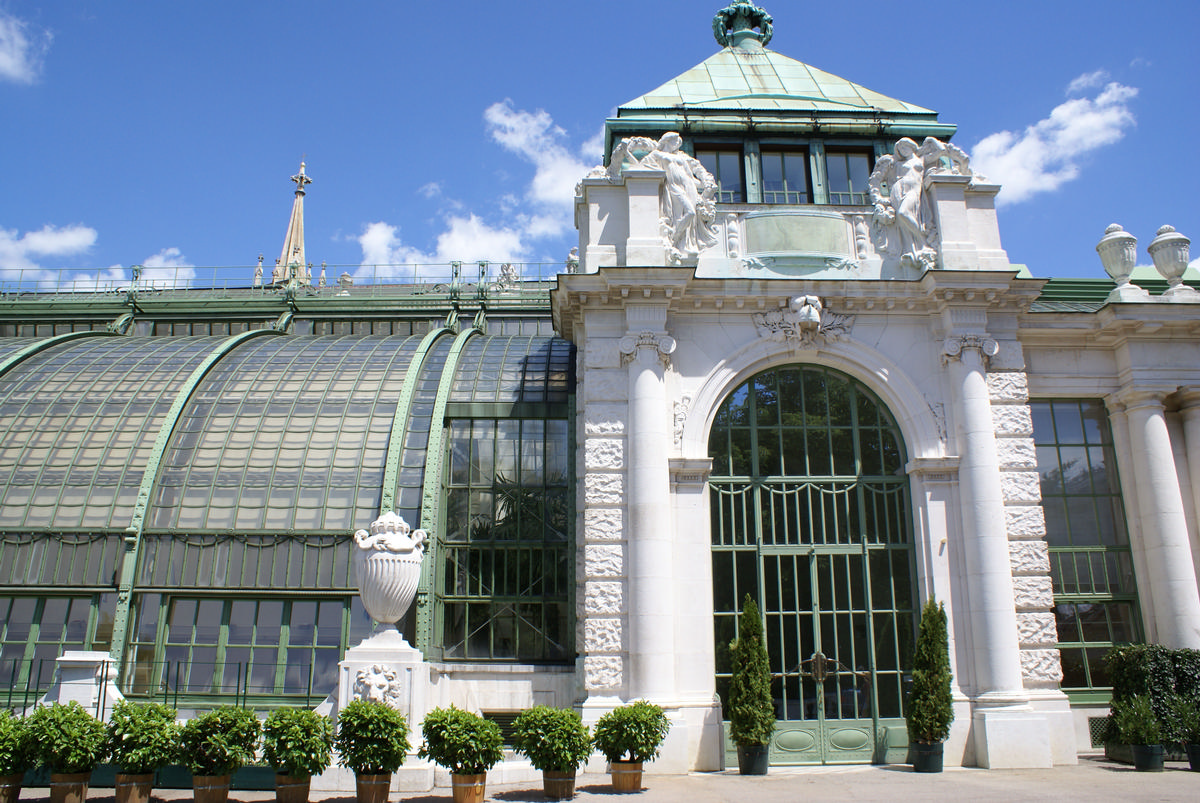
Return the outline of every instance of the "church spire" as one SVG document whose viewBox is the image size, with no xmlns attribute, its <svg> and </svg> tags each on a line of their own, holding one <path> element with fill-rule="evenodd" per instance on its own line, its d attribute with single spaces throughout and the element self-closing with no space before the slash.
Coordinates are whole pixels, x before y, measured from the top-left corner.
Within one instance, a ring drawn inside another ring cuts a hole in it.
<svg viewBox="0 0 1200 803">
<path fill-rule="evenodd" d="M 275 266 L 272 281 L 276 284 L 285 283 L 294 277 L 301 285 L 310 283 L 305 253 L 304 236 L 303 201 L 305 194 L 305 186 L 313 182 L 305 173 L 305 163 L 302 160 L 298 174 L 290 178 L 297 185 L 291 215 L 280 258 Z"/>
</svg>

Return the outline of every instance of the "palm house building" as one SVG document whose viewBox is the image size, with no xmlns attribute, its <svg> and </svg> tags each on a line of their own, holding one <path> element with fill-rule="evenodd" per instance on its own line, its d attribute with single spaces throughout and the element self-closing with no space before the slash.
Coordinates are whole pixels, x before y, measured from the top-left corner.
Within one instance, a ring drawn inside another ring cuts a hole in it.
<svg viewBox="0 0 1200 803">
<path fill-rule="evenodd" d="M 347 652 L 371 633 L 352 563 L 353 533 L 389 511 L 429 533 L 415 602 L 399 629 L 420 654 L 411 715 L 451 702 L 502 720 L 538 702 L 580 710 L 588 723 L 622 702 L 645 698 L 665 707 L 673 725 L 655 771 L 721 770 L 732 755 L 722 708 L 738 611 L 749 594 L 763 611 L 777 717 L 772 764 L 904 762 L 908 743 L 903 709 L 918 615 L 930 594 L 947 606 L 956 715 L 945 761 L 977 767 L 1049 767 L 1092 749 L 1111 691 L 1102 658 L 1111 645 L 1138 642 L 1200 648 L 1200 295 L 1186 278 L 1187 238 L 1165 226 L 1148 246 L 1161 275 L 1130 277 L 1137 242 L 1116 225 L 1098 234 L 1097 279 L 1038 279 L 1004 252 L 993 203 L 1000 187 L 975 171 L 935 112 L 882 95 L 771 50 L 772 17 L 749 2 L 734 2 L 713 20 L 719 50 L 702 63 L 621 106 L 606 124 L 606 162 L 580 178 L 575 200 L 578 252 L 546 273 L 529 266 L 455 262 L 438 281 L 325 283 L 305 261 L 302 166 L 280 263 L 235 287 L 168 287 L 146 282 L 101 291 L 14 285 L 0 288 L 0 694 L 8 708 L 26 707 L 50 688 L 59 656 L 72 651 L 107 653 L 114 686 L 128 698 L 167 699 L 186 713 L 220 704 L 320 706 L 335 691 Z"/>
</svg>

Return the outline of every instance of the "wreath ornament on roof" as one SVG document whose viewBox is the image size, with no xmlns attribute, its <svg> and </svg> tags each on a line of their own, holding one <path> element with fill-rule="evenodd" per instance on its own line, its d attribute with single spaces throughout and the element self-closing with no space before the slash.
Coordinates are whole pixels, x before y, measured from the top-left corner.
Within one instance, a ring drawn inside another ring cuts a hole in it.
<svg viewBox="0 0 1200 803">
<path fill-rule="evenodd" d="M 717 43 L 723 47 L 729 46 L 732 42 L 730 32 L 737 30 L 759 28 L 758 38 L 765 47 L 772 38 L 773 32 L 771 15 L 747 0 L 739 0 L 717 12 L 713 19 L 713 30 Z"/>
</svg>

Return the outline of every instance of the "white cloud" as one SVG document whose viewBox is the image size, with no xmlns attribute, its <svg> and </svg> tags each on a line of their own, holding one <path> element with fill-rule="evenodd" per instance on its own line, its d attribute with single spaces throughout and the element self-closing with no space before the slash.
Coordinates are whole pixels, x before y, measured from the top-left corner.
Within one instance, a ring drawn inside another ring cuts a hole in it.
<svg viewBox="0 0 1200 803">
<path fill-rule="evenodd" d="M 160 289 L 188 287 L 192 285 L 196 276 L 194 266 L 184 258 L 179 248 L 169 246 L 143 260 L 139 284 Z"/>
<path fill-rule="evenodd" d="M 495 264 L 489 270 L 494 273 L 500 263 L 522 261 L 528 256 L 524 240 L 525 232 L 521 227 L 491 226 L 475 215 L 452 216 L 445 220 L 445 230 L 437 237 L 435 249 L 431 254 L 403 243 L 397 227 L 381 221 L 367 224 L 358 239 L 363 252 L 362 266 L 355 277 L 363 282 L 394 281 L 442 282 L 450 279 L 449 263 L 456 260 L 472 266 L 464 269 L 464 281 L 473 281 L 477 270 L 473 264 L 482 260 Z"/>
<path fill-rule="evenodd" d="M 442 188 L 440 182 L 430 182 L 417 189 L 417 193 L 428 199 L 429 199 L 441 196 L 442 192 Z"/>
<path fill-rule="evenodd" d="M 1106 70 L 1100 69 L 1090 73 L 1086 73 L 1077 77 L 1071 81 L 1066 90 L 1066 94 L 1071 95 L 1076 94 L 1084 90 L 1101 86 L 1107 82 L 1109 78 L 1109 74 Z"/>
<path fill-rule="evenodd" d="M 1138 89 L 1110 81 L 1094 99 L 1085 97 L 1071 99 L 1054 108 L 1048 117 L 1028 127 L 1019 134 L 1005 130 L 985 137 L 972 150 L 972 166 L 1003 185 L 997 200 L 999 204 L 1019 203 L 1041 192 L 1052 191 L 1077 177 L 1080 171 L 1079 160 L 1098 148 L 1118 142 L 1136 121 L 1128 103 L 1138 94 Z"/>
<path fill-rule="evenodd" d="M 58 258 L 80 255 L 92 247 L 97 239 L 97 232 L 92 228 L 76 224 L 60 228 L 48 224 L 39 230 L 27 232 L 19 236 L 17 230 L 0 229 L 0 276 L 6 281 L 31 281 L 40 282 L 49 277 L 55 276 L 58 272 L 42 268 L 39 262 L 45 257 Z"/>
<path fill-rule="evenodd" d="M 29 84 L 34 82 L 40 73 L 44 54 L 48 49 L 53 36 L 47 31 L 32 31 L 27 23 L 0 9 L 0 79 L 16 83 Z"/>
</svg>

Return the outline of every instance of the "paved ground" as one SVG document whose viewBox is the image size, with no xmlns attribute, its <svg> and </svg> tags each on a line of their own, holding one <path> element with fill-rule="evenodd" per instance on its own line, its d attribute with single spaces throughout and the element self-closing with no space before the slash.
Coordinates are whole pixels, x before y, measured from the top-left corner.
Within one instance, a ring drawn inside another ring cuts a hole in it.
<svg viewBox="0 0 1200 803">
<path fill-rule="evenodd" d="M 581 775 L 577 782 L 576 801 L 615 801 L 623 799 L 640 803 L 791 803 L 795 801 L 865 801 L 983 803 L 987 801 L 1076 801 L 1083 803 L 1146 801 L 1200 801 L 1200 773 L 1189 772 L 1186 762 L 1169 762 L 1163 773 L 1136 773 L 1130 767 L 1096 758 L 1082 758 L 1079 765 L 1045 770 L 989 770 L 954 768 L 939 774 L 914 774 L 906 765 L 773 769 L 767 777 L 741 777 L 736 772 L 698 773 L 683 776 L 645 775 L 643 793 L 633 798 L 613 793 L 605 775 Z M 539 784 L 488 786 L 488 800 L 511 803 L 544 801 Z M 438 789 L 431 793 L 393 794 L 389 800 L 419 803 L 446 803 L 451 800 L 450 789 Z M 233 791 L 230 796 L 231 803 L 262 803 L 274 800 L 274 793 Z M 191 800 L 190 790 L 156 790 L 154 799 L 164 801 Z M 94 788 L 89 792 L 88 803 L 113 803 L 112 789 Z M 354 803 L 354 795 L 314 794 L 312 799 L 338 803 Z M 48 799 L 48 789 L 36 788 L 22 790 L 21 801 Z"/>
</svg>

